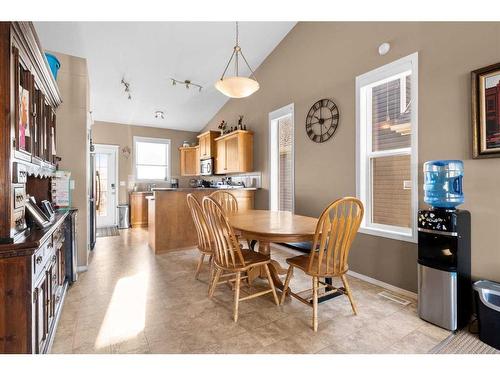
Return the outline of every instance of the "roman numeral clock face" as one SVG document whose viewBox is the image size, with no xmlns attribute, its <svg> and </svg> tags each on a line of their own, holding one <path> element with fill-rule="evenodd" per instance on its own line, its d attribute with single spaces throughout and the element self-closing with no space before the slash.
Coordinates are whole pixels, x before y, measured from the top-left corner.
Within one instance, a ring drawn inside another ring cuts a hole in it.
<svg viewBox="0 0 500 375">
<path fill-rule="evenodd" d="M 338 126 L 339 120 L 339 111 L 335 103 L 329 99 L 323 99 L 316 102 L 309 111 L 306 118 L 306 132 L 309 138 L 313 141 L 319 143 L 325 142 L 333 136 Z"/>
</svg>

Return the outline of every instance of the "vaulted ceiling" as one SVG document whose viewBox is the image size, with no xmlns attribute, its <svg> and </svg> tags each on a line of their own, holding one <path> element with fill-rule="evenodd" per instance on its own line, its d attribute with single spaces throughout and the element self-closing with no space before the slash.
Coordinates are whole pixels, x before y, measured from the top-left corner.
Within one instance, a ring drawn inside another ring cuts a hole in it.
<svg viewBox="0 0 500 375">
<path fill-rule="evenodd" d="M 44 49 L 86 58 L 89 71 L 91 95 L 91 109 L 94 120 L 183 130 L 198 131 L 212 118 L 228 99 L 214 88 L 214 84 L 220 77 L 234 46 L 235 24 L 230 22 L 34 22 Z M 256 69 L 294 26 L 295 22 L 241 22 L 240 27 L 240 44 L 252 68 Z M 201 93 L 195 88 L 187 89 L 181 85 L 172 86 L 170 77 L 182 80 L 188 79 L 203 86 Z M 121 82 L 123 76 L 130 84 L 132 100 L 128 100 Z M 165 113 L 165 119 L 156 119 L 154 113 L 159 110 Z M 250 73 L 245 69 L 241 69 L 242 76 Z"/>
</svg>

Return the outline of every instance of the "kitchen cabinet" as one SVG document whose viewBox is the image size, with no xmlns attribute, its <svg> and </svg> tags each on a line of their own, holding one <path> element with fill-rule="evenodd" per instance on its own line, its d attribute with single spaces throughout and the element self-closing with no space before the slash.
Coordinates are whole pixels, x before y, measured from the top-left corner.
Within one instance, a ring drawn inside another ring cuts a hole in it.
<svg viewBox="0 0 500 375">
<path fill-rule="evenodd" d="M 221 133 L 217 131 L 208 131 L 198 135 L 200 151 L 200 160 L 212 158 L 216 156 L 216 152 L 215 139 Z"/>
<path fill-rule="evenodd" d="M 249 131 L 238 130 L 215 139 L 216 148 L 215 171 L 216 174 L 236 173 L 253 172 L 253 132 Z"/>
<path fill-rule="evenodd" d="M 179 147 L 180 153 L 180 164 L 181 176 L 199 176 L 200 160 L 200 146 L 193 147 Z"/>
<path fill-rule="evenodd" d="M 132 192 L 130 195 L 131 217 L 131 224 L 132 228 L 143 227 L 148 227 L 148 203 L 146 197 L 154 194 L 151 192 Z"/>
</svg>

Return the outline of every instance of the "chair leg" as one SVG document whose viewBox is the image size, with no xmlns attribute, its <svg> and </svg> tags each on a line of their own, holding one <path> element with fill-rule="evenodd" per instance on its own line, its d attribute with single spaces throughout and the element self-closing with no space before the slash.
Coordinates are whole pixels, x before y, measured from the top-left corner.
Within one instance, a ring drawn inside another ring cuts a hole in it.
<svg viewBox="0 0 500 375">
<path fill-rule="evenodd" d="M 270 287 L 271 288 L 275 303 L 279 306 L 280 304 L 280 302 L 277 295 L 272 277 L 271 276 L 268 264 L 265 264 L 264 267 L 267 277 Z"/>
<path fill-rule="evenodd" d="M 222 270 L 218 268 L 217 267 L 215 274 L 213 278 L 212 283 L 209 289 L 209 298 L 212 298 L 216 287 L 219 280 L 221 273 L 222 275 Z"/>
<path fill-rule="evenodd" d="M 283 289 L 282 291 L 280 304 L 282 305 L 284 302 L 292 275 L 293 275 L 293 266 L 290 265 L 287 273 Z"/>
<path fill-rule="evenodd" d="M 195 276 L 195 279 L 198 280 L 198 277 L 199 275 L 204 261 L 205 255 L 204 253 L 201 253 L 201 255 L 197 265 Z"/>
<path fill-rule="evenodd" d="M 241 272 L 237 272 L 236 275 L 235 285 L 234 304 L 234 313 L 233 318 L 234 322 L 237 322 L 238 318 L 239 295 L 240 293 L 240 286 Z"/>
<path fill-rule="evenodd" d="M 347 293 L 347 295 L 351 304 L 354 314 L 357 315 L 357 310 L 356 305 L 354 301 L 350 287 L 348 283 L 347 278 L 345 275 L 345 274 L 340 276 Z"/>
<path fill-rule="evenodd" d="M 209 258 L 209 288 L 212 284 L 212 283 L 214 276 L 214 268 L 213 261 L 213 257 L 212 254 Z"/>
<path fill-rule="evenodd" d="M 313 328 L 314 332 L 317 332 L 318 326 L 318 286 L 319 288 L 318 281 L 318 277 L 313 277 L 313 319 L 312 324 L 313 322 Z"/>
</svg>

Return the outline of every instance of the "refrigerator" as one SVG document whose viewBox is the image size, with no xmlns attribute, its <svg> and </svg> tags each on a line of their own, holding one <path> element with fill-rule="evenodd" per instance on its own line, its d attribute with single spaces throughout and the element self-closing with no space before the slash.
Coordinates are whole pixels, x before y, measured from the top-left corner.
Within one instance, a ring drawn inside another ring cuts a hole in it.
<svg viewBox="0 0 500 375">
<path fill-rule="evenodd" d="M 91 145 L 90 162 L 90 186 L 89 193 L 89 217 L 90 239 L 90 249 L 93 250 L 95 246 L 96 240 L 96 213 L 98 202 L 98 191 L 99 181 L 98 172 L 95 165 L 95 153 L 91 151 L 93 147 Z"/>
</svg>

